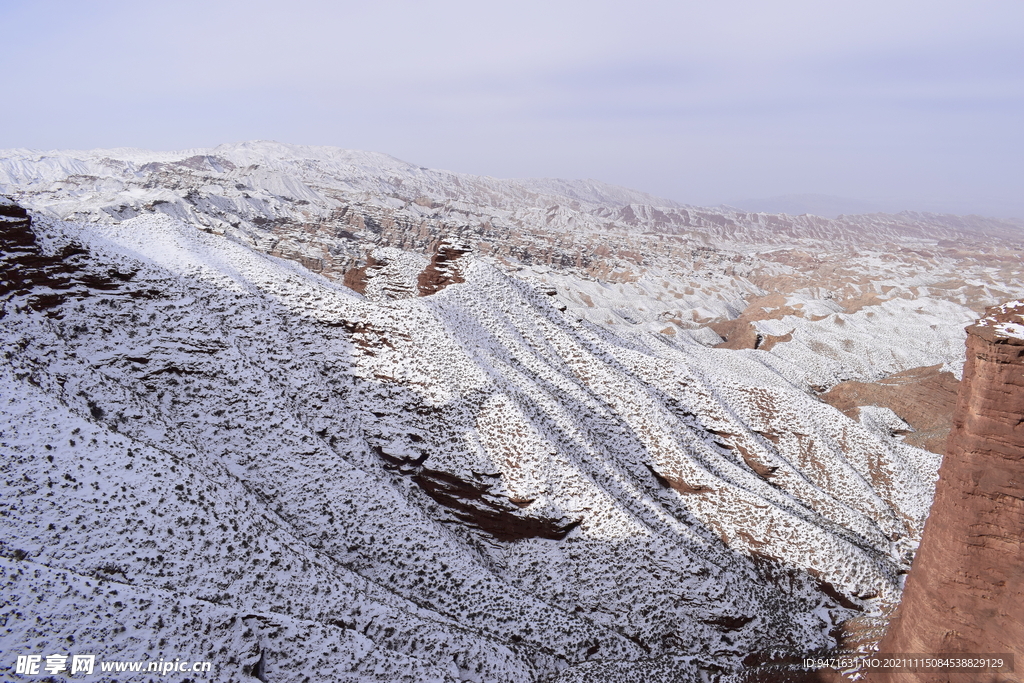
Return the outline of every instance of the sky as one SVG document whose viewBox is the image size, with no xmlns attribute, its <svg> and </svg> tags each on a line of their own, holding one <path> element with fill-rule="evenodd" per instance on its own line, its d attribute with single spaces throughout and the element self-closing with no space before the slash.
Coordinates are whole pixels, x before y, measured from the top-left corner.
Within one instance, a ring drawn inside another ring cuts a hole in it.
<svg viewBox="0 0 1024 683">
<path fill-rule="evenodd" d="M 818 194 L 854 199 L 887 210 L 923 210 L 1024 217 L 1024 0 L 864 0 L 854 3 L 813 1 L 677 0 L 673 2 L 375 0 L 217 1 L 0 0 L 2 99 L 0 103 L 0 148 L 75 149 L 122 147 L 174 150 L 256 139 L 379 151 L 419 165 L 495 177 L 594 178 L 700 206 L 783 195 Z"/>
</svg>

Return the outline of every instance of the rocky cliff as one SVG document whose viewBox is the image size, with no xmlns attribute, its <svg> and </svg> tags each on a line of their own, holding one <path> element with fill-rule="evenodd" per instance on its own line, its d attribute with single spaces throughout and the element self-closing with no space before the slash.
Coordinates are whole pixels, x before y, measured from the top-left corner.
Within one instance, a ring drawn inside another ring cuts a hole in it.
<svg viewBox="0 0 1024 683">
<path fill-rule="evenodd" d="M 986 316 L 968 328 L 967 357 L 950 437 L 932 509 L 898 612 L 880 646 L 881 652 L 932 653 L 1014 653 L 1019 673 L 1024 662 L 1024 566 L 1021 543 L 1024 532 L 1024 317 L 1024 301 L 1016 301 L 988 309 Z M 890 673 L 875 675 L 875 681 L 989 681 L 1020 680 L 1019 674 L 959 674 Z"/>
</svg>

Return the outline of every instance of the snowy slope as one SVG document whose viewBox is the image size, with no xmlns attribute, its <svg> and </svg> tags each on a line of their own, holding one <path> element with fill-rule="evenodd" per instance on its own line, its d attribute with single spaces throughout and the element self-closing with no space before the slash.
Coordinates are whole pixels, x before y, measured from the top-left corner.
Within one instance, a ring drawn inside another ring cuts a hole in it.
<svg viewBox="0 0 1024 683">
<path fill-rule="evenodd" d="M 333 671 L 334 680 L 547 680 L 584 666 L 589 681 L 627 661 L 677 678 L 713 662 L 726 667 L 753 652 L 828 647 L 836 624 L 895 595 L 926 510 L 936 458 L 852 422 L 744 356 L 691 344 L 636 343 L 566 317 L 535 289 L 478 260 L 463 267 L 464 281 L 427 298 L 373 301 L 292 265 L 166 217 L 150 216 L 102 226 L 35 220 L 33 287 L 10 292 L 4 306 L 4 541 L 6 594 L 42 597 L 33 605 L 22 600 L 2 631 L 4 652 L 59 648 L 68 639 L 117 659 L 209 654 L 227 681 L 261 657 L 269 680 L 303 680 L 294 671 Z M 69 259 L 45 259 L 70 247 L 81 252 Z M 53 272 L 58 266 L 78 283 L 70 287 Z"/>
<path fill-rule="evenodd" d="M 3 593 L 14 597 L 0 629 L 0 651 L 23 654 L 92 649 L 109 659 L 210 658 L 220 680 L 313 680 L 504 681 L 699 680 L 739 671 L 749 662 L 869 641 L 898 597 L 930 502 L 939 457 L 901 442 L 906 425 L 887 408 L 864 408 L 857 423 L 815 397 L 836 382 L 934 365 L 960 372 L 963 329 L 975 310 L 1022 288 L 1017 225 L 974 218 L 875 215 L 834 221 L 687 207 L 593 181 L 499 180 L 424 169 L 379 154 L 259 142 L 177 153 L 117 150 L 2 153 L 0 188 L 32 211 L 32 223 L 4 204 L 0 339 L 3 346 Z"/>
</svg>

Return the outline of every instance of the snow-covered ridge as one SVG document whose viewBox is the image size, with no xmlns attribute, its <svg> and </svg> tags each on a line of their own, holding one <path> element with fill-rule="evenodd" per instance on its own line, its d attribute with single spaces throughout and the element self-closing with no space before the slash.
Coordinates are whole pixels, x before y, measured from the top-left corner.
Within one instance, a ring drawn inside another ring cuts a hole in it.
<svg viewBox="0 0 1024 683">
<path fill-rule="evenodd" d="M 13 455 L 5 466 L 4 594 L 18 596 L 18 614 L 0 632 L 5 653 L 70 642 L 121 660 L 210 652 L 228 681 L 259 661 L 270 679 L 302 680 L 295 672 L 330 670 L 337 679 L 471 681 L 616 680 L 623 664 L 685 680 L 704 666 L 735 667 L 749 653 L 834 646 L 830 633 L 839 622 L 893 601 L 927 509 L 937 458 L 851 421 L 780 376 L 785 363 L 653 337 L 619 337 L 562 314 L 549 296 L 473 257 L 459 270 L 462 280 L 426 297 L 374 301 L 292 264 L 165 216 L 149 215 L 113 223 L 83 225 L 36 218 L 29 232 L 5 233 L 21 247 L 5 250 L 5 273 L 40 268 L 31 285 L 11 292 L 3 303 L 3 444 Z M 77 250 L 70 273 L 46 270 L 67 249 Z M 200 637 L 204 624 L 228 624 Z"/>
<path fill-rule="evenodd" d="M 498 179 L 419 167 L 380 153 L 255 141 L 173 152 L 153 152 L 131 148 L 79 151 L 0 150 L 0 192 L 46 194 L 53 183 L 72 183 L 90 191 L 89 197 L 79 195 L 79 210 L 103 208 L 111 190 L 122 191 L 133 184 L 135 198 L 167 198 L 146 192 L 154 182 L 140 182 L 167 165 L 182 171 L 209 175 L 214 182 L 234 177 L 255 179 L 254 188 L 271 179 L 291 181 L 288 199 L 330 205 L 332 190 L 411 202 L 445 204 L 449 210 L 497 209 L 519 216 L 524 208 L 542 209 L 544 222 L 631 225 L 648 222 L 655 226 L 686 226 L 711 231 L 718 236 L 777 233 L 794 237 L 818 235 L 836 237 L 845 232 L 915 236 L 954 237 L 959 234 L 999 234 L 1020 237 L 1024 226 L 1008 221 L 911 213 L 852 217 L 838 222 L 812 216 L 793 217 L 752 214 L 736 210 L 690 207 L 645 193 L 590 180 L 532 179 Z M 231 196 L 233 187 L 224 184 L 216 194 Z"/>
<path fill-rule="evenodd" d="M 234 144 L 224 144 L 210 149 L 192 149 L 175 152 L 153 152 L 132 148 L 74 151 L 64 150 L 42 151 L 20 149 L 0 150 L 0 187 L 10 188 L 57 181 L 73 176 L 128 178 L 144 175 L 148 164 L 182 164 L 205 168 L 221 174 L 240 168 L 264 168 L 279 174 L 324 176 L 347 189 L 374 192 L 400 190 L 407 183 L 422 194 L 453 195 L 453 190 L 499 193 L 514 197 L 517 201 L 532 200 L 540 205 L 543 197 L 580 201 L 595 204 L 625 205 L 631 203 L 645 203 L 663 206 L 679 206 L 671 201 L 593 180 L 573 181 L 549 179 L 502 180 L 418 167 L 385 154 L 328 147 L 311 147 L 261 141 Z"/>
</svg>

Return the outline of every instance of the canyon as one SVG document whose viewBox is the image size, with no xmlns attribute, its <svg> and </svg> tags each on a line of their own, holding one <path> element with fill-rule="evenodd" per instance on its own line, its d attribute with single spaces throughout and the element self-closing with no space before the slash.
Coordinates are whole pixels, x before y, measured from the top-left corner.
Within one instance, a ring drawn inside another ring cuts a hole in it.
<svg viewBox="0 0 1024 683">
<path fill-rule="evenodd" d="M 987 332 L 964 331 L 986 308 L 1024 296 L 1024 226 L 1016 221 L 910 213 L 823 218 L 690 206 L 594 181 L 484 178 L 428 169 L 368 152 L 251 142 L 183 152 L 6 150 L 0 156 L 2 240 L 0 441 L 5 453 L 0 521 L 0 584 L 11 601 L 0 627 L 0 650 L 19 654 L 90 651 L 120 660 L 182 656 L 215 661 L 216 680 L 463 681 L 745 681 L 788 675 L 786 657 L 875 647 L 896 608 L 928 516 L 945 444 L 966 443 L 953 397 L 978 380 L 964 342 Z"/>
</svg>

